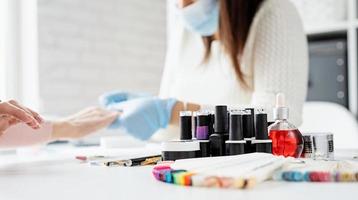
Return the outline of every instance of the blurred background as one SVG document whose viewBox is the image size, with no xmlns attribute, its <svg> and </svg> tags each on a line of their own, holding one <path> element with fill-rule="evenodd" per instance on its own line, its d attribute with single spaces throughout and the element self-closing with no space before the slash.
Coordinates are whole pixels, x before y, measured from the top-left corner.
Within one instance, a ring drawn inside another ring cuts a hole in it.
<svg viewBox="0 0 358 200">
<path fill-rule="evenodd" d="M 97 97 L 106 91 L 115 90 L 144 91 L 154 94 L 158 92 L 164 60 L 166 47 L 166 4 L 165 0 L 144 1 L 140 0 L 109 0 L 103 1 L 89 0 L 0 0 L 3 5 L 0 5 L 2 15 L 0 28 L 2 37 L 1 58 L 1 98 L 17 98 L 25 104 L 38 109 L 43 113 L 49 115 L 63 115 L 73 113 L 87 106 L 97 104 Z"/>
<path fill-rule="evenodd" d="M 153 0 L 149 1 L 137 0 L 106 0 L 102 1 L 94 0 L 0 0 L 0 99 L 12 98 L 16 99 L 46 115 L 55 116 L 61 116 L 76 112 L 84 107 L 97 104 L 97 97 L 106 91 L 115 90 L 144 91 L 154 94 L 158 92 L 165 55 L 166 45 L 167 0 Z M 310 77 L 307 101 L 322 101 L 333 102 L 346 108 L 356 116 L 357 112 L 357 93 L 358 89 L 357 74 L 357 33 L 358 27 L 357 4 L 356 0 L 292 0 L 302 15 L 309 42 L 310 66 Z"/>
</svg>

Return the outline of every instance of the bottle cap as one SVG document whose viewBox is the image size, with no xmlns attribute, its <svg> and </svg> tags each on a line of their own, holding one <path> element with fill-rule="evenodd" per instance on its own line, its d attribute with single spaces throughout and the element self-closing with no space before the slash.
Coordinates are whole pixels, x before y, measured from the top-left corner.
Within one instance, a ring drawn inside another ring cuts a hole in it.
<svg viewBox="0 0 358 200">
<path fill-rule="evenodd" d="M 229 140 L 242 140 L 244 139 L 242 121 L 242 111 L 233 111 L 231 112 L 230 113 L 230 123 L 229 130 Z"/>
<path fill-rule="evenodd" d="M 200 111 L 198 112 L 197 113 L 197 126 L 209 126 L 210 122 L 211 118 L 210 120 L 210 113 L 207 111 Z"/>
<path fill-rule="evenodd" d="M 215 118 L 214 129 L 215 133 L 227 133 L 228 131 L 228 115 L 227 106 L 221 105 L 215 107 Z"/>
<path fill-rule="evenodd" d="M 248 109 L 245 109 L 245 113 L 244 111 L 242 118 L 243 122 L 243 130 L 244 138 L 251 138 L 255 136 L 255 132 L 254 115 L 251 113 L 254 112 Z"/>
<path fill-rule="evenodd" d="M 181 111 L 180 114 L 180 122 L 179 120 L 180 128 L 180 139 L 183 140 L 191 140 L 192 138 L 192 112 L 190 111 Z"/>
<path fill-rule="evenodd" d="M 263 110 L 259 110 L 258 112 L 257 110 L 255 117 L 256 117 L 255 124 L 256 131 L 255 132 L 255 136 L 257 140 L 263 140 L 268 139 L 268 128 L 267 115 Z"/>
<path fill-rule="evenodd" d="M 289 115 L 289 110 L 287 106 L 286 108 L 285 95 L 282 93 L 278 93 L 276 96 L 276 105 L 274 109 L 273 110 L 273 116 L 274 120 L 279 120 L 288 119 Z"/>
</svg>

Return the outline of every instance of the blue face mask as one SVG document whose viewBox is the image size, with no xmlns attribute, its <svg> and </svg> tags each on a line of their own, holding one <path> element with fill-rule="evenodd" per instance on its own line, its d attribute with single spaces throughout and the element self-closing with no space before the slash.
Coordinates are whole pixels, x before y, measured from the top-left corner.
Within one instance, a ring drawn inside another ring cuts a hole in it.
<svg viewBox="0 0 358 200">
<path fill-rule="evenodd" d="M 182 8 L 183 9 L 178 8 L 179 15 L 181 16 L 185 27 L 191 31 L 195 32 L 203 36 L 210 36 L 214 34 L 218 30 L 219 12 L 218 4 L 217 0 L 198 0 L 198 1 L 186 7 Z"/>
</svg>

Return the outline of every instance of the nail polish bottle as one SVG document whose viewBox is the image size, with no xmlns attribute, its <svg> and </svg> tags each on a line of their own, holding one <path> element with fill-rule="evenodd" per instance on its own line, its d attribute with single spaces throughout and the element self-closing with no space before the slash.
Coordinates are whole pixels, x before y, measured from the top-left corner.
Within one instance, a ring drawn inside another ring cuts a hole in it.
<svg viewBox="0 0 358 200">
<path fill-rule="evenodd" d="M 180 132 L 180 140 L 192 140 L 192 130 L 191 132 L 192 124 L 192 112 L 190 111 L 181 111 L 180 113 L 180 117 L 179 126 L 181 127 Z"/>
<path fill-rule="evenodd" d="M 244 139 L 243 133 L 242 118 L 243 114 L 242 111 L 231 111 L 229 117 L 229 138 L 230 139 L 225 142 L 226 150 L 226 155 L 234 155 L 243 154 L 245 153 L 244 148 L 246 142 Z"/>
<path fill-rule="evenodd" d="M 265 113 L 263 109 L 259 109 L 256 111 L 255 118 L 255 138 L 252 142 L 252 144 L 255 148 L 255 152 L 272 153 L 272 140 L 268 138 L 268 130 L 267 113 Z"/>
<path fill-rule="evenodd" d="M 288 121 L 289 113 L 289 108 L 285 104 L 285 98 L 284 94 L 280 93 L 276 95 L 276 106 L 273 110 L 273 112 L 275 123 L 269 126 L 269 136 L 272 141 L 272 153 L 275 155 L 282 155 L 286 157 L 293 157 L 297 158 L 300 157 L 303 150 L 303 139 L 302 135 L 298 129 L 292 124 Z"/>
<path fill-rule="evenodd" d="M 225 155 L 225 141 L 228 140 L 229 135 L 228 134 L 228 115 L 227 106 L 220 105 L 215 107 L 215 117 L 214 130 L 214 134 L 210 135 L 209 139 L 210 141 L 210 152 L 212 156 L 221 156 Z"/>
<path fill-rule="evenodd" d="M 196 119 L 196 138 L 197 140 L 200 144 L 200 152 L 198 156 L 199 157 L 209 157 L 210 155 L 210 146 L 209 135 L 210 123 L 211 119 L 210 112 L 206 111 L 199 111 L 195 114 L 197 114 Z"/>
<path fill-rule="evenodd" d="M 251 153 L 255 152 L 255 149 L 253 145 L 252 144 L 252 140 L 255 139 L 255 133 L 254 114 L 254 109 L 250 108 L 246 108 L 243 112 L 242 121 L 243 119 L 243 131 L 245 143 L 245 153 Z"/>
</svg>

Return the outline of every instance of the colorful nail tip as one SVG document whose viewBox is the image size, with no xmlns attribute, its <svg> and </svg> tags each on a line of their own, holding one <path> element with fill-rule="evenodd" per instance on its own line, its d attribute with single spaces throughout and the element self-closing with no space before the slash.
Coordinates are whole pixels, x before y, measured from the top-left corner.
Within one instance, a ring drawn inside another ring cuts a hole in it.
<svg viewBox="0 0 358 200">
<path fill-rule="evenodd" d="M 205 176 L 201 175 L 193 175 L 191 178 L 191 182 L 192 186 L 203 187 L 204 185 Z"/>
<path fill-rule="evenodd" d="M 240 178 L 239 179 L 235 179 L 233 185 L 233 187 L 239 189 L 243 188 L 243 187 L 245 183 L 244 179 Z"/>
<path fill-rule="evenodd" d="M 244 189 L 249 189 L 253 188 L 256 184 L 256 179 L 254 178 L 248 178 L 244 180 L 243 190 Z"/>
<path fill-rule="evenodd" d="M 165 176 L 164 174 L 171 170 L 170 166 L 166 165 L 158 165 L 153 168 L 152 173 L 155 178 L 156 179 L 160 181 L 165 181 Z"/>
<path fill-rule="evenodd" d="M 248 189 L 254 187 L 258 183 L 256 179 L 251 177 L 241 178 L 235 178 L 223 176 L 211 176 L 207 174 L 198 174 L 190 171 L 184 170 L 173 170 L 168 163 L 165 165 L 158 165 L 154 167 L 152 171 L 153 175 L 156 179 L 167 183 L 171 183 L 182 186 L 208 187 L 215 188 L 225 188 L 244 189 Z M 297 170 L 280 170 L 274 173 L 271 178 L 276 181 L 279 180 L 291 182 L 315 182 L 319 183 L 330 182 L 358 182 L 358 172 L 356 171 L 326 171 L 313 171 L 303 171 L 303 169 L 299 169 Z"/>
<path fill-rule="evenodd" d="M 184 185 L 187 186 L 191 186 L 192 185 L 192 181 L 191 177 L 196 174 L 192 173 L 189 172 L 185 174 L 184 177 Z"/>
<path fill-rule="evenodd" d="M 221 185 L 221 183 L 218 177 L 214 176 L 210 176 L 210 177 L 205 178 L 203 184 L 204 187 L 220 187 Z"/>
<path fill-rule="evenodd" d="M 301 182 L 303 179 L 303 174 L 300 172 L 293 172 L 293 181 L 297 182 Z"/>
<path fill-rule="evenodd" d="M 172 170 L 171 172 L 173 180 L 173 183 L 179 185 L 180 185 L 182 176 L 186 171 L 187 170 Z"/>
</svg>

